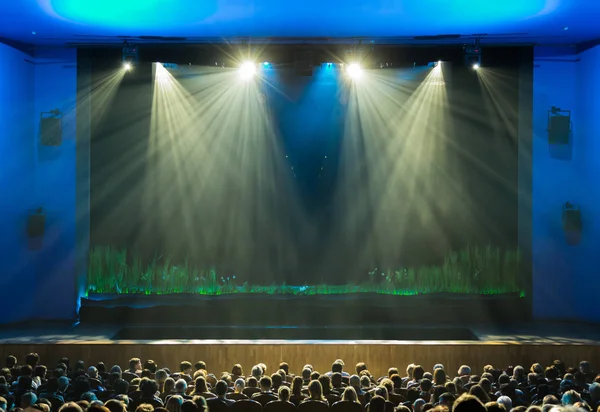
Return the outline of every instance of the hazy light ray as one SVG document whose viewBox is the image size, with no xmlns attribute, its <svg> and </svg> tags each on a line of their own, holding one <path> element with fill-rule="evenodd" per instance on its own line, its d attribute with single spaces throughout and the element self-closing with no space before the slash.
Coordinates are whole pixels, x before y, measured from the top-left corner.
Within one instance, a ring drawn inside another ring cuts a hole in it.
<svg viewBox="0 0 600 412">
<path fill-rule="evenodd" d="M 103 77 L 94 82 L 93 88 L 88 96 L 84 97 L 85 101 L 94 103 L 91 104 L 92 112 L 92 119 L 96 122 L 102 119 L 110 106 L 115 96 L 117 90 L 125 74 L 125 71 L 121 69 L 107 72 Z"/>
<path fill-rule="evenodd" d="M 175 131 L 164 135 L 160 142 L 155 142 L 153 150 L 167 151 L 164 145 L 175 145 L 168 158 L 178 160 L 182 169 L 176 178 L 185 182 L 197 179 L 193 192 L 188 194 L 199 209 L 198 213 L 205 217 L 206 223 L 198 235 L 200 242 L 208 252 L 225 256 L 230 260 L 250 262 L 252 258 L 272 250 L 276 255 L 274 265 L 282 266 L 282 262 L 289 258 L 290 253 L 283 250 L 290 237 L 285 232 L 283 212 L 291 208 L 278 207 L 282 202 L 292 203 L 293 199 L 278 199 L 277 195 L 285 192 L 283 158 L 262 98 L 259 92 L 257 82 L 238 83 L 235 71 L 222 70 L 219 75 L 180 76 L 185 85 L 178 81 L 176 75 L 172 84 L 164 88 L 164 99 L 170 103 L 163 105 L 161 123 Z M 169 197 L 177 198 L 181 196 L 171 189 Z M 235 204 L 231 203 L 231 193 L 237 193 Z M 218 245 L 225 246 L 221 251 L 210 249 Z M 269 266 L 269 262 L 257 262 L 256 265 Z M 200 129 L 200 133 L 196 134 L 192 131 L 193 126 Z M 162 174 L 159 179 L 169 179 L 169 175 Z M 272 228 L 268 233 L 263 229 L 268 226 Z M 176 184 L 185 188 L 190 185 Z M 186 103 L 178 106 L 177 101 Z M 205 73 L 199 68 L 198 74 Z M 167 170 L 173 171 L 173 165 Z"/>
<path fill-rule="evenodd" d="M 502 90 L 506 87 L 509 87 L 497 70 L 486 68 L 478 70 L 478 79 L 483 89 L 485 102 L 488 107 L 492 106 L 501 117 L 505 126 L 506 126 L 512 136 L 517 136 L 518 127 L 516 123 L 510 120 L 511 116 L 515 120 L 517 108 L 506 101 L 505 94 L 499 91 Z M 512 116 L 506 112 L 513 111 Z"/>
<path fill-rule="evenodd" d="M 501 175 L 497 172 L 489 165 L 463 147 L 457 144 L 453 141 L 449 139 L 448 143 L 456 153 L 460 154 L 465 159 L 475 165 L 479 169 L 481 173 L 484 173 L 492 178 L 506 188 L 514 191 L 512 183 L 505 176 Z M 453 108 L 454 113 L 462 115 L 465 119 L 465 121 L 475 121 L 474 115 L 472 110 L 465 106 L 465 108 L 459 105 L 454 107 Z M 496 88 L 490 92 L 500 94 L 504 92 L 500 88 Z M 490 73 L 491 69 L 487 68 L 485 69 L 480 69 L 480 71 Z M 497 111 L 502 111 L 502 107 L 498 107 Z M 479 81 L 481 81 L 481 77 L 478 72 Z M 486 93 L 484 89 L 484 98 Z M 486 107 L 491 108 L 491 105 Z"/>
<path fill-rule="evenodd" d="M 183 121 L 191 111 L 189 97 L 179 89 L 171 74 L 161 64 L 155 64 L 154 97 L 151 118 L 152 125 L 150 139 L 151 146 L 149 148 L 150 152 L 158 149 L 154 146 L 163 133 L 171 140 L 167 147 L 176 163 L 173 171 L 175 175 L 176 184 L 169 186 L 169 190 L 160 205 L 172 196 L 179 198 L 185 198 L 185 191 L 186 181 L 184 176 L 186 172 L 183 164 L 182 145 L 177 139 L 183 136 L 186 125 Z M 182 202 L 180 212 L 183 217 L 186 228 L 192 227 L 191 213 L 187 202 Z M 196 248 L 196 238 L 193 233 L 186 233 L 192 248 Z M 158 166 L 163 170 L 163 165 Z"/>
<path fill-rule="evenodd" d="M 345 208 L 342 215 L 346 217 L 345 230 L 351 236 L 358 234 L 353 227 L 360 222 L 372 220 L 372 226 L 366 240 L 376 259 L 394 255 L 394 248 L 401 248 L 401 242 L 394 243 L 386 242 L 386 233 L 391 230 L 402 231 L 402 222 L 406 220 L 412 207 L 404 207 L 405 211 L 397 211 L 398 203 L 418 203 L 420 209 L 427 212 L 426 220 L 435 220 L 436 227 L 442 227 L 431 204 L 433 194 L 427 186 L 434 170 L 441 174 L 444 170 L 437 165 L 432 165 L 429 157 L 439 160 L 445 156 L 444 150 L 435 148 L 438 141 L 443 139 L 443 114 L 447 107 L 447 98 L 441 73 L 434 70 L 409 94 L 410 86 L 399 87 L 385 75 L 371 76 L 369 70 L 362 81 L 352 86 L 352 97 L 349 104 L 347 123 L 342 155 L 341 204 L 352 201 L 352 207 Z M 357 194 L 347 185 L 360 180 L 362 162 L 364 161 L 366 180 L 361 187 L 364 192 Z M 406 189 L 401 194 L 394 188 L 399 184 Z M 417 187 L 427 189 L 417 191 Z M 395 222 L 394 229 L 389 228 Z"/>
</svg>

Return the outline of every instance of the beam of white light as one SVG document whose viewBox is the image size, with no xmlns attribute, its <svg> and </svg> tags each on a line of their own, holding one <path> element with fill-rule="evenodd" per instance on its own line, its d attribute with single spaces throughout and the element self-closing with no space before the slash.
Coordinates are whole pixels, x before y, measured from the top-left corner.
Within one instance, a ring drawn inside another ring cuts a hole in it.
<svg viewBox="0 0 600 412">
<path fill-rule="evenodd" d="M 127 62 L 123 64 L 123 68 L 125 71 L 129 71 L 132 70 L 132 64 L 128 62 Z"/>
<path fill-rule="evenodd" d="M 451 176 L 444 174 L 447 164 L 445 146 L 446 120 L 448 107 L 442 64 L 432 70 L 393 70 L 375 71 L 359 83 L 352 84 L 346 119 L 345 133 L 342 150 L 339 192 L 336 203 L 341 221 L 336 222 L 336 226 L 348 240 L 362 236 L 364 261 L 389 261 L 410 243 L 410 234 L 404 231 L 408 224 L 428 230 L 438 230 L 443 244 L 443 222 L 434 198 L 452 197 L 450 185 L 444 190 L 440 181 L 451 180 Z M 443 199 L 440 203 L 443 210 Z"/>
<path fill-rule="evenodd" d="M 213 258 L 217 255 L 226 256 L 229 262 L 245 262 L 252 265 L 278 265 L 293 258 L 294 249 L 290 244 L 291 238 L 285 228 L 289 212 L 295 208 L 293 196 L 286 194 L 292 186 L 287 180 L 288 173 L 278 138 L 260 90 L 261 82 L 249 82 L 242 84 L 234 81 L 239 75 L 238 70 L 217 68 L 191 68 L 177 77 L 161 66 L 156 71 L 150 140 L 146 156 L 154 165 L 147 173 L 145 203 L 150 209 L 158 208 L 165 221 L 159 223 L 158 231 L 166 236 L 165 242 L 173 244 L 184 238 L 195 255 Z M 272 250 L 275 256 L 274 262 L 255 262 L 252 257 L 265 255 L 261 250 Z M 180 221 L 182 216 L 184 223 L 179 231 L 173 232 L 173 222 Z M 149 210 L 148 214 L 156 216 L 156 212 Z"/>
</svg>

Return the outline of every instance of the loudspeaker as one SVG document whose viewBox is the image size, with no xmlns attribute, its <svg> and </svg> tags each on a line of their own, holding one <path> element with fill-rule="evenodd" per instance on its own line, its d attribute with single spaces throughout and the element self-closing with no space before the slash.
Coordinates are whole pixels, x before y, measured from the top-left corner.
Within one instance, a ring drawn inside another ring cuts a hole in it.
<svg viewBox="0 0 600 412">
<path fill-rule="evenodd" d="M 41 145 L 48 146 L 57 146 L 61 145 L 62 141 L 62 119 L 54 117 L 45 117 L 41 118 L 40 125 L 40 141 Z"/>
<path fill-rule="evenodd" d="M 549 143 L 552 144 L 568 145 L 570 138 L 570 116 L 554 115 L 549 118 L 549 128 L 548 132 Z"/>
<path fill-rule="evenodd" d="M 562 215 L 563 223 L 563 230 L 566 232 L 582 232 L 582 225 L 581 212 L 579 208 L 567 202 L 563 207 L 563 217 Z"/>
<path fill-rule="evenodd" d="M 45 215 L 41 208 L 29 214 L 27 224 L 27 234 L 29 238 L 38 238 L 43 236 L 45 231 Z"/>
</svg>

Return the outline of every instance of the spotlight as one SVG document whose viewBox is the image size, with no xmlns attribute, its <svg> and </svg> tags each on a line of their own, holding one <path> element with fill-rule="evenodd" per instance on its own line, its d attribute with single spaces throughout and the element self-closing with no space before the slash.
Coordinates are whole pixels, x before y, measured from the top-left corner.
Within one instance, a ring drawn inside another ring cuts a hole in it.
<svg viewBox="0 0 600 412">
<path fill-rule="evenodd" d="M 356 79 L 360 78 L 362 75 L 362 69 L 359 63 L 352 63 L 348 65 L 347 69 L 347 73 L 351 78 Z"/>
<path fill-rule="evenodd" d="M 264 63 L 263 61 L 263 66 L 265 66 L 265 67 L 270 65 L 271 64 L 267 61 L 265 61 Z"/>
<path fill-rule="evenodd" d="M 123 67 L 125 71 L 129 71 L 133 68 L 132 67 L 131 63 L 127 62 L 123 64 Z"/>
<path fill-rule="evenodd" d="M 480 67 L 481 66 L 477 63 L 475 63 L 474 65 L 473 63 L 473 68 L 474 70 L 478 70 Z"/>
<path fill-rule="evenodd" d="M 256 67 L 254 63 L 250 61 L 246 61 L 241 64 L 240 69 L 240 74 L 243 79 L 249 79 L 253 77 L 255 75 L 256 71 Z"/>
</svg>

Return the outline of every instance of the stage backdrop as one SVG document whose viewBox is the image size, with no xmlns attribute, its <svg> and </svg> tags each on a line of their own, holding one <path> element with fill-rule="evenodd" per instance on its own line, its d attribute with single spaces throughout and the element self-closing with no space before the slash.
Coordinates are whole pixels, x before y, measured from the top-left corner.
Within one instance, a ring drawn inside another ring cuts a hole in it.
<svg viewBox="0 0 600 412">
<path fill-rule="evenodd" d="M 88 283 L 91 292 L 128 293 L 335 293 L 373 291 L 403 294 L 443 292 L 464 293 L 522 293 L 530 275 L 521 270 L 521 256 L 517 248 L 518 150 L 518 54 L 511 49 L 497 50 L 496 65 L 475 70 L 457 61 L 425 66 L 365 69 L 359 79 L 349 79 L 342 64 L 316 66 L 312 76 L 299 76 L 291 66 L 259 63 L 252 79 L 243 79 L 237 68 L 139 63 L 129 72 L 97 62 L 93 67 L 91 170 L 91 244 Z"/>
</svg>

